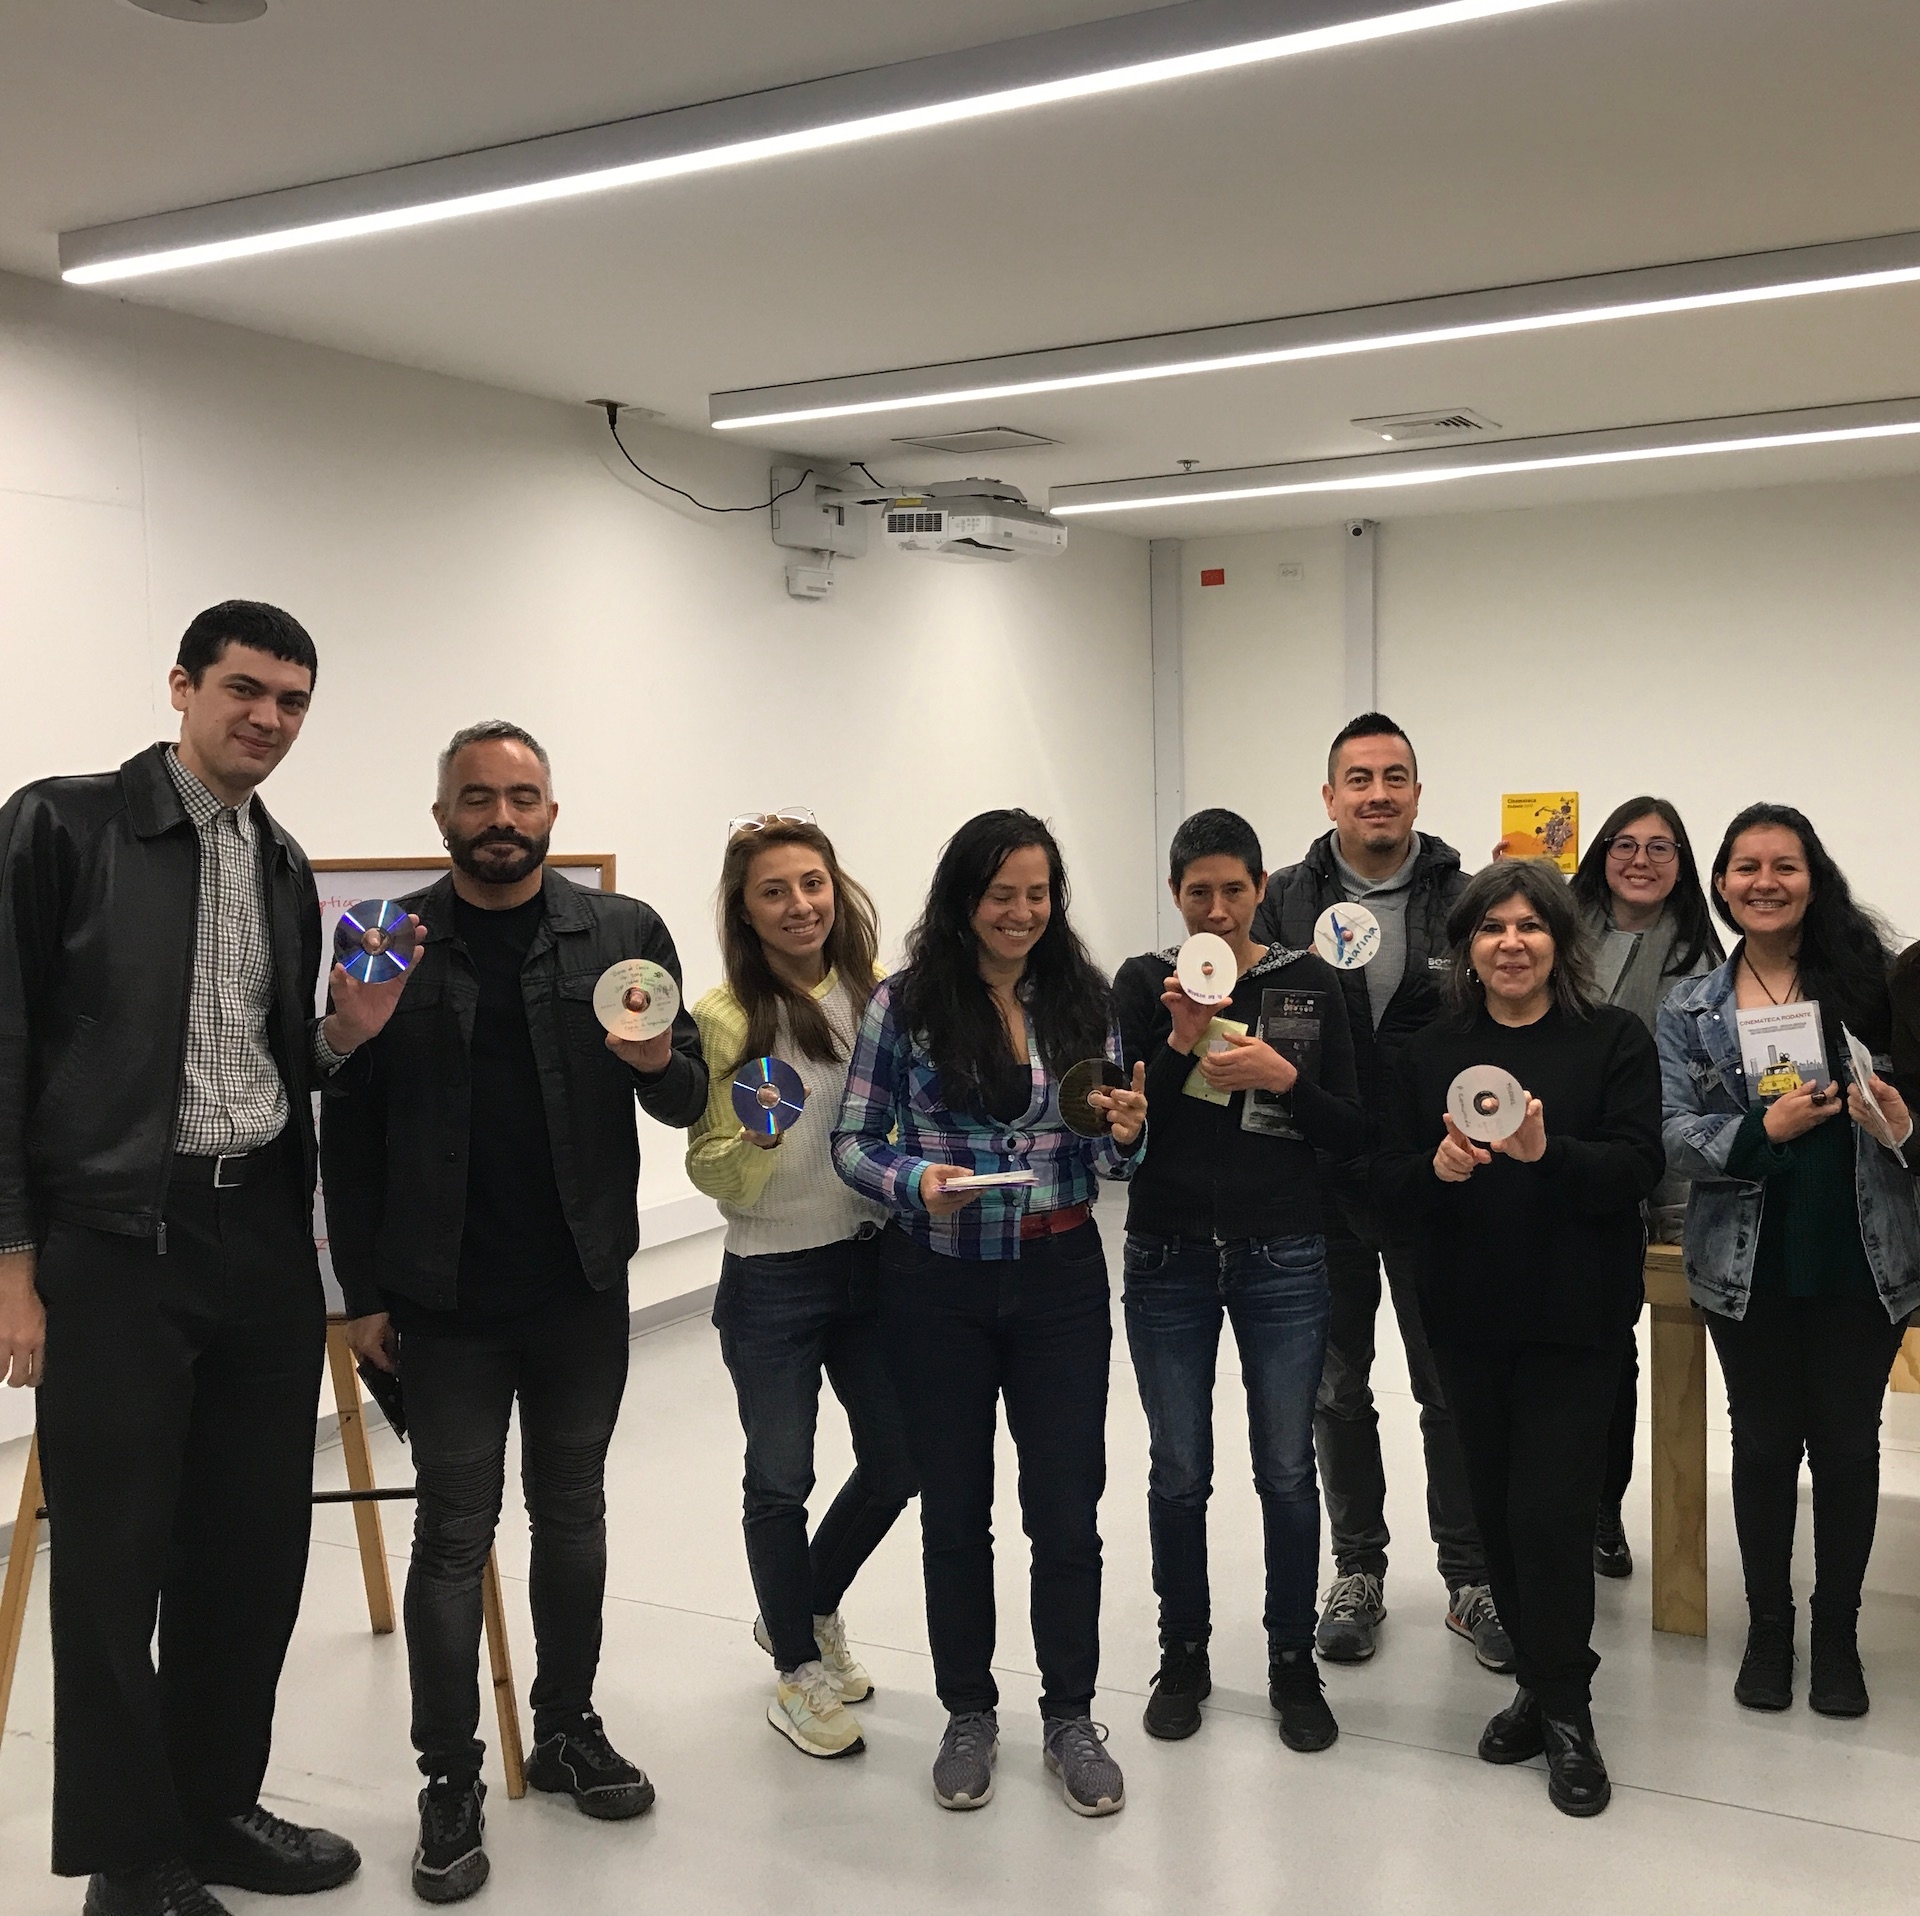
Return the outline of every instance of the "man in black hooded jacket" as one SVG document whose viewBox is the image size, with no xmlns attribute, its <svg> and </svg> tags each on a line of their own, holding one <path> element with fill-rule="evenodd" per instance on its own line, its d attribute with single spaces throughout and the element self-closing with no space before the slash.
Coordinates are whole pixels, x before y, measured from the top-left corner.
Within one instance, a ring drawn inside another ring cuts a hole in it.
<svg viewBox="0 0 1920 1916">
<path fill-rule="evenodd" d="M 1428 1481 L 1429 1522 L 1449 1600 L 1446 1621 L 1490 1670 L 1511 1670 L 1514 1652 L 1491 1601 L 1483 1544 L 1473 1519 L 1459 1443 L 1421 1322 L 1411 1247 L 1388 1239 L 1367 1205 L 1365 1161 L 1323 1166 L 1332 1304 L 1326 1359 L 1315 1415 L 1316 1448 L 1333 1543 L 1335 1576 L 1324 1603 L 1315 1643 L 1328 1661 L 1360 1662 L 1372 1657 L 1382 1620 L 1388 1541 L 1384 1471 L 1370 1375 L 1384 1266 L 1419 1411 Z M 1415 829 L 1420 793 L 1415 750 L 1391 718 L 1371 712 L 1351 720 L 1332 743 L 1323 798 L 1334 829 L 1313 843 L 1301 863 L 1273 875 L 1253 935 L 1297 949 L 1313 948 L 1315 925 L 1330 905 L 1362 904 L 1380 924 L 1372 960 L 1341 973 L 1354 1043 L 1357 1084 L 1375 1140 L 1392 1060 L 1410 1039 L 1440 1015 L 1448 914 L 1466 883 L 1457 851 Z"/>
</svg>

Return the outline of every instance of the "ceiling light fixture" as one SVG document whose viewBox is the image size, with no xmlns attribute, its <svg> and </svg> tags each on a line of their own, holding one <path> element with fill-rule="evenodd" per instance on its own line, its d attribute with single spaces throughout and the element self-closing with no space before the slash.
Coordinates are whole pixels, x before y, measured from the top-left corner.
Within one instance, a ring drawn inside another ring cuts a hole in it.
<svg viewBox="0 0 1920 1916">
<path fill-rule="evenodd" d="M 1920 436 L 1920 397 L 1814 409 L 1678 422 L 1499 442 L 1472 448 L 1450 448 L 1053 487 L 1047 510 L 1060 517 L 1133 512 L 1318 494 L 1361 493 L 1533 473 Z"/>
<path fill-rule="evenodd" d="M 715 394 L 709 398 L 710 422 L 716 430 L 739 430 L 1032 396 L 1711 309 L 1920 282 L 1920 231 L 1457 293 L 1378 305 L 871 374 Z"/>
<path fill-rule="evenodd" d="M 469 153 L 60 235 L 61 276 L 72 284 L 100 284 L 468 217 L 873 140 L 1455 25 L 1570 4 L 1573 0 L 1443 0 L 1395 5 L 1392 0 L 1189 0 L 1111 19 Z"/>
</svg>

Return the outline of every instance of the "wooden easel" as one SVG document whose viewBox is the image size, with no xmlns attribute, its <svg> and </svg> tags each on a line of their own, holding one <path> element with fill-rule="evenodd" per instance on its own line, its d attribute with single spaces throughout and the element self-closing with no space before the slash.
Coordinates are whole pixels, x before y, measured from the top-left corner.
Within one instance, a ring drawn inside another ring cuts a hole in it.
<svg viewBox="0 0 1920 1916">
<path fill-rule="evenodd" d="M 328 1317 L 327 1351 L 350 1490 L 314 1493 L 315 1505 L 346 1503 L 352 1506 L 371 1628 L 375 1634 L 392 1634 L 396 1619 L 378 1503 L 412 1498 L 412 1488 L 382 1490 L 375 1485 L 357 1372 L 341 1316 Z M 0 1587 L 0 1734 L 4 1729 L 37 1549 L 39 1522 L 44 1516 L 37 1435 L 31 1440 L 4 1582 Z M 490 1551 L 483 1575 L 483 1604 L 489 1664 L 500 1735 L 500 1752 L 509 1798 L 525 1796 L 524 1752 L 497 1556 Z"/>
</svg>

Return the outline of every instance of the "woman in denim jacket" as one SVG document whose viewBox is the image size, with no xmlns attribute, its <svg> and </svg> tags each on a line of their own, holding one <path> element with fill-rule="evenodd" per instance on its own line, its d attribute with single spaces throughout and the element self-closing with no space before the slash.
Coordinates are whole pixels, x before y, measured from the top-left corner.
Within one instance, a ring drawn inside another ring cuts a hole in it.
<svg viewBox="0 0 1920 1916">
<path fill-rule="evenodd" d="M 1683 1239 L 1689 1289 L 1706 1316 L 1726 1380 L 1733 1437 L 1733 1498 L 1750 1614 L 1750 1635 L 1734 1694 L 1747 1708 L 1789 1708 L 1794 1658 L 1791 1563 L 1800 1459 L 1806 1455 L 1813 1480 L 1816 1578 L 1811 1607 L 1810 1704 L 1829 1716 L 1861 1716 L 1869 1704 L 1854 1633 L 1878 1506 L 1880 1406 L 1906 1315 L 1920 1303 L 1920 1204 L 1911 1175 L 1865 1126 L 1875 1109 L 1893 1138 L 1905 1143 L 1914 1126 L 1905 1100 L 1878 1075 L 1848 1086 L 1844 1108 L 1836 1084 L 1806 1083 L 1764 1104 L 1744 1076 L 1736 1012 L 1805 999 L 1818 1002 L 1828 1069 L 1846 1056 L 1842 1024 L 1883 1060 L 1892 1040 L 1885 940 L 1803 815 L 1788 806 L 1752 805 L 1731 822 L 1711 870 L 1717 910 L 1742 939 L 1729 960 L 1706 977 L 1675 989 L 1658 1016 L 1665 1142 L 1670 1169 L 1693 1180 Z"/>
</svg>

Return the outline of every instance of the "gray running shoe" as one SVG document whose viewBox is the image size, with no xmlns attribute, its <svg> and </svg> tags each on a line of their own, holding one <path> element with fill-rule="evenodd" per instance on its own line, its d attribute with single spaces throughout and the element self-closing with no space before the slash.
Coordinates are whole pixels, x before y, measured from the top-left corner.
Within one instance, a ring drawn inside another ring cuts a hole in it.
<svg viewBox="0 0 1920 1916">
<path fill-rule="evenodd" d="M 951 1715 L 932 1769 L 933 1790 L 941 1807 L 961 1811 L 984 1807 L 993 1795 L 993 1771 L 997 1756 L 997 1715 L 990 1710 L 981 1712 L 956 1712 Z"/>
<path fill-rule="evenodd" d="M 1086 1718 L 1050 1718 L 1043 1723 L 1046 1768 L 1061 1779 L 1065 1801 L 1074 1812 L 1087 1818 L 1116 1814 L 1124 1805 L 1124 1780 L 1119 1766 L 1105 1749 L 1106 1728 Z"/>
<path fill-rule="evenodd" d="M 1471 1643 L 1478 1661 L 1487 1669 L 1499 1674 L 1511 1674 L 1516 1668 L 1516 1652 L 1511 1639 L 1498 1617 L 1489 1586 L 1470 1584 L 1452 1592 L 1446 1620 L 1448 1629 Z"/>
<path fill-rule="evenodd" d="M 1387 1615 L 1381 1578 L 1368 1572 L 1337 1576 L 1326 1593 L 1316 1634 L 1316 1646 L 1320 1657 L 1330 1662 L 1355 1663 L 1369 1660 L 1376 1651 L 1376 1631 Z"/>
</svg>

